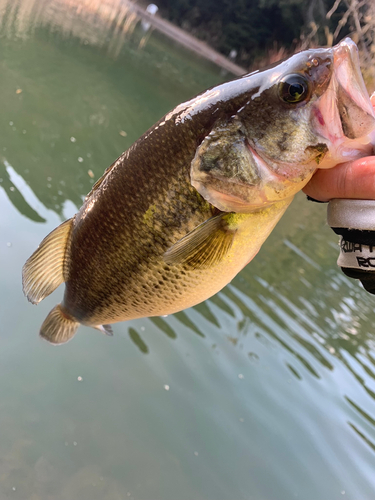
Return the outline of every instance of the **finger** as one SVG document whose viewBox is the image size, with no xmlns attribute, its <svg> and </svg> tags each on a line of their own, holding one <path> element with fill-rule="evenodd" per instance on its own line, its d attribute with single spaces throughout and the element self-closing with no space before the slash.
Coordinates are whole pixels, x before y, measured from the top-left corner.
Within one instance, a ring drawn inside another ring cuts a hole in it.
<svg viewBox="0 0 375 500">
<path fill-rule="evenodd" d="M 308 196 L 321 201 L 328 201 L 335 198 L 370 199 L 375 199 L 375 157 L 365 157 L 352 162 L 348 162 L 328 170 L 318 170 L 303 190 Z"/>
</svg>

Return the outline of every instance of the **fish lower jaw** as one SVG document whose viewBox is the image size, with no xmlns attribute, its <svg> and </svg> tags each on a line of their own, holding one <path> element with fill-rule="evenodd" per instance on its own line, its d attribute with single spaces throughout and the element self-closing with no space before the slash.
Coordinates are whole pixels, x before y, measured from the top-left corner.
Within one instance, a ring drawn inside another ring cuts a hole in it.
<svg viewBox="0 0 375 500">
<path fill-rule="evenodd" d="M 374 149 L 373 144 L 375 144 L 375 134 L 360 139 L 350 140 L 345 137 L 343 137 L 332 142 L 328 147 L 328 152 L 319 166 L 319 169 L 327 169 L 332 168 L 339 164 L 369 156 L 374 153 Z"/>
<path fill-rule="evenodd" d="M 348 41 L 338 47 L 335 62 L 337 75 L 333 75 L 328 89 L 312 107 L 312 121 L 314 131 L 320 142 L 327 144 L 328 151 L 318 168 L 331 168 L 338 164 L 373 154 L 372 144 L 375 144 L 375 116 L 366 90 L 362 84 L 360 75 L 348 77 L 351 73 L 347 64 L 352 64 L 347 56 L 349 51 L 354 58 L 353 48 Z"/>
</svg>

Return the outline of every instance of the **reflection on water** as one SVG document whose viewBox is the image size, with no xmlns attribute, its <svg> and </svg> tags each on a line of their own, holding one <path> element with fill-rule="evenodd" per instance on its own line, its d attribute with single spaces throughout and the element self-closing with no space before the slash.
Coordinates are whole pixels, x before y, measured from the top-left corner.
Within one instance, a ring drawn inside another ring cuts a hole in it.
<svg viewBox="0 0 375 500">
<path fill-rule="evenodd" d="M 208 71 L 202 72 L 201 61 L 196 59 L 181 59 L 179 49 L 155 32 L 143 50 L 137 49 L 143 34 L 140 28 L 134 31 L 132 37 L 123 39 L 117 57 L 107 51 L 114 45 L 118 31 L 112 21 L 120 22 L 117 13 L 127 10 L 126 3 L 113 0 L 104 3 L 91 0 L 80 4 L 56 0 L 7 2 L 0 0 L 0 9 L 3 13 L 1 34 L 2 52 L 2 111 L 0 122 L 4 147 L 1 152 L 4 158 L 25 181 L 44 205 L 62 215 L 63 206 L 67 198 L 80 207 L 83 194 L 89 192 L 95 179 L 99 177 L 107 166 L 135 141 L 143 132 L 178 102 L 219 81 L 218 69 L 209 66 Z M 9 196 L 17 203 L 22 199 L 10 190 L 13 186 L 6 169 L 6 163 L 0 161 L 0 177 Z M 85 37 L 85 32 L 80 23 L 100 42 L 100 46 Z M 26 208 L 18 204 L 21 213 Z"/>
<path fill-rule="evenodd" d="M 375 452 L 375 326 L 374 299 L 338 271 L 335 264 L 338 252 L 334 235 L 325 224 L 325 209 L 298 197 L 253 262 L 222 292 L 194 308 L 167 317 L 143 319 L 115 325 L 113 339 L 85 328 L 65 347 L 53 348 L 37 339 L 38 328 L 51 307 L 58 301 L 56 294 L 36 307 L 29 305 L 21 293 L 20 273 L 23 263 L 49 231 L 75 212 L 101 172 L 152 124 L 176 104 L 220 80 L 222 76 L 198 60 L 190 58 L 154 33 L 142 51 L 138 49 L 142 34 L 135 25 L 133 34 L 117 42 L 125 32 L 125 4 L 120 2 L 38 2 L 0 2 L 2 50 L 0 54 L 2 81 L 0 128 L 0 318 L 1 322 L 0 379 L 0 432 L 0 498 L 56 500 L 87 499 L 192 500 L 253 500 L 328 499 L 373 500 Z M 107 8 L 110 4 L 123 14 L 115 19 Z"/>
<path fill-rule="evenodd" d="M 132 4 L 126 0 L 78 0 L 0 0 L 1 32 L 7 36 L 19 37 L 25 40 L 32 36 L 37 28 L 47 27 L 50 32 L 57 32 L 66 39 L 76 38 L 86 45 L 90 44 L 99 47 L 106 47 L 110 55 L 118 56 L 127 36 L 131 35 L 139 19 L 132 8 Z"/>
</svg>

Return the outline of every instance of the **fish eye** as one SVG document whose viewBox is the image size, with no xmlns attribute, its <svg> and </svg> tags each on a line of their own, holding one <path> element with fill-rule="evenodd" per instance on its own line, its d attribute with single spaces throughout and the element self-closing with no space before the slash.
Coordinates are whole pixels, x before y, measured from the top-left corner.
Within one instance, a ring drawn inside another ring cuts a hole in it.
<svg viewBox="0 0 375 500">
<path fill-rule="evenodd" d="M 285 102 L 294 104 L 299 103 L 307 99 L 309 95 L 309 83 L 307 79 L 301 75 L 297 74 L 286 76 L 279 84 L 279 95 L 281 99 Z"/>
</svg>

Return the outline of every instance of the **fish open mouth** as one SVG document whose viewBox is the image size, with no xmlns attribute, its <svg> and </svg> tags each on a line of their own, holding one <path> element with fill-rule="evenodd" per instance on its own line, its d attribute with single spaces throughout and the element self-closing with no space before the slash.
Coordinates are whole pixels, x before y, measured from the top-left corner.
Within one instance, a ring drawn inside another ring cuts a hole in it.
<svg viewBox="0 0 375 500">
<path fill-rule="evenodd" d="M 318 102 L 314 110 L 316 121 L 317 132 L 329 141 L 331 153 L 336 162 L 350 160 L 350 149 L 356 149 L 356 145 L 349 142 L 354 140 L 356 144 L 368 144 L 375 140 L 375 115 L 361 73 L 357 45 L 348 37 L 333 48 L 333 71 L 329 86 Z"/>
<path fill-rule="evenodd" d="M 360 70 L 360 66 L 357 46 L 351 39 L 347 38 L 335 47 L 333 48 L 334 60 L 334 75 L 337 81 L 337 102 L 340 119 L 344 135 L 350 139 L 358 139 L 366 135 L 375 128 L 375 123 L 374 114 Z"/>
</svg>

